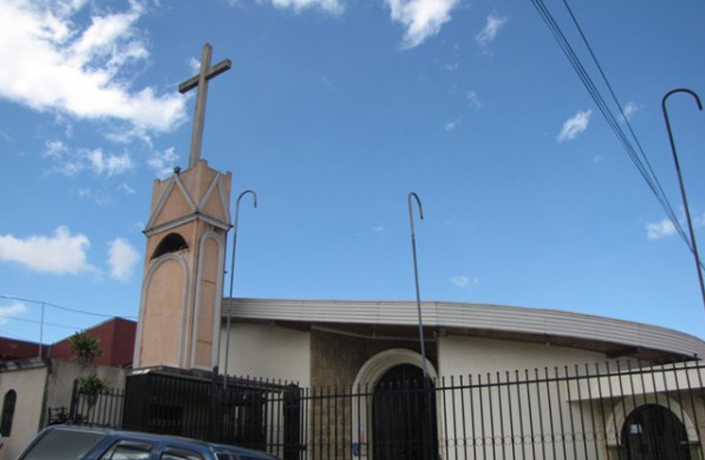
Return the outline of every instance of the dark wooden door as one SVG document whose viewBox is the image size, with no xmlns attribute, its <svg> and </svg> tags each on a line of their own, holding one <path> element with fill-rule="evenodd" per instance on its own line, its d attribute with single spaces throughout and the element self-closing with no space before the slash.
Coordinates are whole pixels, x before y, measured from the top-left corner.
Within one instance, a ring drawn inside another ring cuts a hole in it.
<svg viewBox="0 0 705 460">
<path fill-rule="evenodd" d="M 437 433 L 435 400 L 432 383 L 424 383 L 423 371 L 414 365 L 398 365 L 386 372 L 376 385 L 373 400 L 373 448 L 374 460 L 429 460 L 437 457 Z"/>
<path fill-rule="evenodd" d="M 627 453 L 628 460 L 690 460 L 691 458 L 687 443 L 687 435 L 684 427 L 680 420 L 669 410 L 662 406 L 654 404 L 648 404 L 635 409 L 628 417 L 623 429 L 622 436 Z"/>
</svg>

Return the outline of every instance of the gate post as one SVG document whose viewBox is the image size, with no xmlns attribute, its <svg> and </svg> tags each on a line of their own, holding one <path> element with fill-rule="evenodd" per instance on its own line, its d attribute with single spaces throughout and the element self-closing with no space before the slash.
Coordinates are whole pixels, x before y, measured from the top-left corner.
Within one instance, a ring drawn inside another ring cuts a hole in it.
<svg viewBox="0 0 705 460">
<path fill-rule="evenodd" d="M 222 442 L 223 418 L 221 408 L 221 391 L 219 383 L 219 369 L 217 365 L 213 367 L 212 375 L 211 390 L 210 426 L 211 441 Z"/>
<path fill-rule="evenodd" d="M 301 404 L 300 390 L 298 386 L 292 383 L 285 388 L 284 392 L 283 403 L 284 437 L 283 460 L 299 460 L 302 448 L 300 436 Z"/>
</svg>

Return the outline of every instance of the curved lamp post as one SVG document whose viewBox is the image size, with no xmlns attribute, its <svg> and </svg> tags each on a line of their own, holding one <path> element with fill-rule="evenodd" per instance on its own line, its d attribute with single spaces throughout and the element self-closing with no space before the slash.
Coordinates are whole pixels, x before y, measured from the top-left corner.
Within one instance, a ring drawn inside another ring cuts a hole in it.
<svg viewBox="0 0 705 460">
<path fill-rule="evenodd" d="M 415 283 L 417 310 L 418 315 L 420 348 L 422 359 L 422 367 L 424 374 L 424 380 L 427 381 L 429 377 L 426 366 L 426 359 L 424 335 L 422 313 L 420 299 L 420 294 L 418 273 L 415 236 L 415 229 L 412 208 L 412 198 L 415 200 L 418 206 L 420 220 L 423 220 L 423 210 L 422 205 L 418 196 L 415 192 L 410 192 L 408 196 L 408 204 L 409 218 L 413 259 L 413 263 Z"/>
<path fill-rule="evenodd" d="M 691 95 L 695 100 L 700 111 L 703 109 L 702 104 L 697 94 L 689 89 L 679 88 L 669 92 L 662 98 L 662 109 L 668 133 L 669 139 L 674 161 L 679 183 L 681 195 L 684 207 L 692 247 L 691 247 L 695 260 L 702 298 L 704 307 L 705 307 L 705 287 L 697 245 L 691 217 L 682 176 L 671 127 L 666 105 L 667 99 L 672 95 L 676 93 L 686 93 Z"/>
<path fill-rule="evenodd" d="M 421 202 L 418 196 L 415 192 L 410 192 L 408 196 L 409 224 L 410 223 L 413 262 L 418 320 L 420 349 L 422 358 L 423 380 L 424 402 L 422 443 L 423 445 L 423 458 L 426 460 L 431 460 L 437 457 L 434 453 L 432 424 L 434 423 L 432 419 L 432 404 L 431 399 L 433 396 L 431 383 L 426 364 L 426 359 L 425 344 L 420 296 L 418 269 L 416 250 L 415 230 L 412 207 L 412 199 L 415 200 L 418 206 L 419 218 L 423 221 L 423 210 Z"/>
<path fill-rule="evenodd" d="M 235 214 L 233 228 L 233 238 L 229 285 L 229 299 L 232 300 L 233 290 L 234 272 L 238 225 L 240 204 L 243 197 L 248 194 L 252 194 L 254 207 L 257 208 L 257 194 L 252 190 L 249 189 L 242 192 L 238 197 L 236 201 Z M 227 315 L 226 338 L 226 344 L 224 368 L 224 387 L 227 387 L 228 375 L 228 364 L 231 321 L 231 306 L 229 306 Z"/>
</svg>

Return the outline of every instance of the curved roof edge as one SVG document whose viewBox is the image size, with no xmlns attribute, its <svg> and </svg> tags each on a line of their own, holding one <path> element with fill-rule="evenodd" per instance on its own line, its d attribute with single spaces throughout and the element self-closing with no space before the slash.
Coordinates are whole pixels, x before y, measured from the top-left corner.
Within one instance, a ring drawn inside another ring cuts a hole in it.
<svg viewBox="0 0 705 460">
<path fill-rule="evenodd" d="M 595 342 L 617 345 L 627 348 L 654 350 L 696 359 L 705 357 L 705 342 L 694 336 L 667 328 L 630 321 L 585 314 L 556 310 L 485 304 L 446 302 L 421 302 L 424 326 L 452 330 L 495 332 L 499 334 L 514 334 L 518 336 L 553 337 L 579 340 L 571 346 L 578 348 L 595 349 L 585 344 Z M 230 312 L 233 318 L 248 320 L 361 325 L 414 326 L 418 325 L 416 303 L 412 301 L 374 301 L 259 299 L 225 298 L 224 303 L 223 318 Z M 584 346 L 580 346 L 580 340 L 586 341 Z"/>
</svg>

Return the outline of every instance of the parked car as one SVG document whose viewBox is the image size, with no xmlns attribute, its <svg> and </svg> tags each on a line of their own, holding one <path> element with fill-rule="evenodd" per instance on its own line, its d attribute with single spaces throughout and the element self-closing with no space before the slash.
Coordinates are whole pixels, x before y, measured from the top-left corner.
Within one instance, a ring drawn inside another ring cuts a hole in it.
<svg viewBox="0 0 705 460">
<path fill-rule="evenodd" d="M 276 458 L 265 453 L 248 449 L 232 446 L 209 443 L 192 439 L 95 427 L 64 425 L 54 425 L 43 429 L 15 460 L 276 460 Z"/>
</svg>

